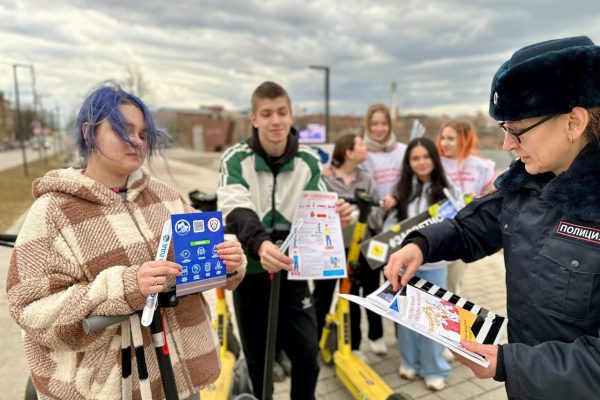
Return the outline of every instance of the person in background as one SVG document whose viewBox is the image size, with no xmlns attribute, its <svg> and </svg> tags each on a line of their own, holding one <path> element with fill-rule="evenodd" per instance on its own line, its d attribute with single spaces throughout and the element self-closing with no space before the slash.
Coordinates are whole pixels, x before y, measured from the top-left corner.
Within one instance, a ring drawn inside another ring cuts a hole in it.
<svg viewBox="0 0 600 400">
<path fill-rule="evenodd" d="M 406 148 L 406 144 L 398 142 L 392 129 L 392 122 L 389 110 L 384 104 L 378 103 L 369 106 L 365 118 L 366 132 L 363 139 L 368 151 L 368 158 L 361 164 L 361 168 L 365 169 L 374 181 L 378 199 L 380 199 L 384 210 L 388 210 L 397 204 L 397 200 L 393 197 L 392 193 L 401 173 L 403 159 Z M 386 355 L 387 347 L 383 338 L 369 341 L 370 348 L 376 355 Z M 376 274 L 380 274 L 378 269 Z"/>
<path fill-rule="evenodd" d="M 402 174 L 393 194 L 398 201 L 396 206 L 386 212 L 383 224 L 383 231 L 389 230 L 400 222 L 424 212 L 433 204 L 445 198 L 443 191 L 446 187 L 456 197 L 461 195 L 446 176 L 434 143 L 428 138 L 419 138 L 411 141 L 408 145 L 403 161 Z M 426 387 L 430 390 L 437 391 L 444 389 L 445 385 L 445 379 L 451 371 L 451 367 L 443 355 L 444 347 L 440 344 L 398 324 L 397 329 L 398 346 L 401 353 L 401 363 L 399 369 L 399 373 L 402 378 L 413 381 L 418 375 L 424 379 Z M 446 287 L 448 261 L 439 261 L 422 265 L 417 274 L 421 278 L 441 287 Z"/>
<path fill-rule="evenodd" d="M 399 179 L 402 171 L 402 162 L 406 149 L 406 144 L 397 141 L 392 128 L 391 116 L 388 108 L 383 104 L 373 104 L 368 109 L 365 117 L 366 133 L 363 140 L 368 150 L 368 158 L 362 165 L 374 180 L 378 196 L 383 202 L 383 208 L 387 210 L 395 206 L 397 202 L 392 195 L 393 190 Z"/>
<path fill-rule="evenodd" d="M 276 223 L 290 226 L 302 191 L 307 190 L 326 191 L 322 178 L 320 160 L 316 153 L 306 146 L 298 143 L 298 136 L 293 124 L 291 101 L 285 89 L 273 82 L 264 82 L 257 87 L 251 97 L 251 122 L 253 127 L 251 138 L 232 147 L 221 156 L 220 183 L 217 191 L 218 207 L 223 213 L 227 232 L 235 234 L 244 247 L 249 259 L 247 275 L 234 293 L 234 303 L 242 344 L 247 362 L 255 396 L 263 399 L 263 391 L 267 392 L 267 398 L 271 397 L 273 388 L 263 388 L 263 382 L 270 287 L 269 273 L 281 273 L 280 311 L 277 337 L 281 339 L 280 344 L 292 363 L 290 398 L 301 400 L 314 399 L 319 370 L 318 359 L 318 337 L 315 310 L 307 282 L 287 280 L 287 273 L 292 271 L 293 260 L 280 252 L 268 230 L 276 228 Z M 336 205 L 343 227 L 349 225 L 352 207 L 340 199 Z"/>
<path fill-rule="evenodd" d="M 334 191 L 340 195 L 354 197 L 356 189 L 363 189 L 377 202 L 378 196 L 373 181 L 367 172 L 358 167 L 367 159 L 368 155 L 367 149 L 360 136 L 348 134 L 336 139 L 331 162 L 331 173 L 325 180 L 330 191 Z M 313 293 L 317 318 L 318 331 L 321 335 L 325 322 L 325 318 L 330 309 L 334 291 L 338 279 L 315 280 Z M 363 295 L 369 294 L 378 288 L 380 282 L 381 270 L 371 270 L 361 255 L 359 259 L 359 269 L 354 272 L 359 278 L 360 285 L 352 285 L 351 294 L 359 295 L 362 286 Z M 360 326 L 361 315 L 359 306 L 351 301 L 350 306 L 351 336 L 351 349 L 367 362 L 367 358 L 360 350 L 362 336 Z M 375 313 L 367 310 L 368 328 L 368 338 L 372 348 L 377 348 L 377 343 L 383 343 L 383 326 L 381 317 Z M 353 225 L 344 230 L 344 241 L 347 247 L 351 243 Z"/>
<path fill-rule="evenodd" d="M 149 329 L 141 329 L 137 312 L 143 309 L 148 295 L 170 289 L 181 272 L 181 267 L 171 261 L 154 261 L 164 222 L 174 213 L 195 212 L 174 189 L 152 177 L 142 163 L 164 144 L 166 133 L 156 128 L 150 111 L 139 98 L 112 84 L 104 84 L 86 98 L 78 114 L 73 133 L 83 160 L 83 169 L 63 169 L 51 171 L 33 182 L 34 202 L 19 233 L 11 259 L 6 286 L 10 313 L 23 331 L 22 338 L 34 385 L 40 399 L 63 399 L 122 398 L 163 399 L 161 379 Z M 214 382 L 220 373 L 218 341 L 212 328 L 207 305 L 201 293 L 181 298 L 177 307 L 165 309 L 163 322 L 171 353 L 177 389 L 181 398 L 197 399 L 200 388 Z M 246 259 L 238 242 L 225 242 L 217 245 L 217 253 L 227 266 L 227 288 L 233 289 L 244 276 Z M 81 322 L 87 317 L 96 315 L 113 316 L 133 314 L 129 319 L 94 333 L 85 334 Z M 131 352 L 131 342 L 137 348 Z M 174 259 L 170 250 L 168 260 Z"/>
<path fill-rule="evenodd" d="M 462 118 L 452 120 L 443 125 L 439 134 L 436 139 L 436 145 L 446 174 L 463 195 L 468 195 L 474 198 L 480 196 L 491 189 L 495 173 L 495 165 L 493 161 L 479 156 L 477 150 L 477 135 L 473 124 L 467 119 Z M 449 264 L 447 289 L 454 293 L 460 294 L 461 288 L 461 282 L 468 265 L 461 260 L 457 260 Z M 448 358 L 453 357 L 448 352 Z"/>
<path fill-rule="evenodd" d="M 460 343 L 466 348 L 482 355 L 490 362 L 486 368 L 457 355 L 457 359 L 471 369 L 478 378 L 491 378 L 505 383 L 508 398 L 521 400 L 598 399 L 600 392 L 600 217 L 600 59 L 600 48 L 587 37 L 579 36 L 536 43 L 518 50 L 501 66 L 493 77 L 489 99 L 489 113 L 498 123 L 504 137 L 503 150 L 515 152 L 519 158 L 494 183 L 497 190 L 470 203 L 453 218 L 422 229 L 407 236 L 401 249 L 394 253 L 384 271 L 395 290 L 406 284 L 422 263 L 461 258 L 468 262 L 478 260 L 503 248 L 506 273 L 508 332 L 508 344 L 486 345 L 465 341 Z"/>
</svg>

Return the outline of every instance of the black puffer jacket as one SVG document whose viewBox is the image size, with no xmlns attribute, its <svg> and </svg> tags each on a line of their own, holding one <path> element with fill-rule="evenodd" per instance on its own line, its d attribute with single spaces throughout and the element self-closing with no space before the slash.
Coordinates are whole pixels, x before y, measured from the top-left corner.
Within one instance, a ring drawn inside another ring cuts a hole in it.
<svg viewBox="0 0 600 400">
<path fill-rule="evenodd" d="M 405 240 L 420 236 L 426 238 L 429 250 L 424 262 L 462 258 L 469 263 L 504 248 L 506 272 L 509 344 L 502 346 L 508 397 L 516 399 L 600 399 L 600 341 L 598 337 L 600 325 L 600 145 L 594 141 L 583 149 L 568 170 L 556 177 L 552 174 L 529 175 L 520 161 L 514 162 L 510 169 L 498 178 L 495 184 L 499 190 L 483 198 L 473 201 L 453 219 L 424 229 Z"/>
</svg>

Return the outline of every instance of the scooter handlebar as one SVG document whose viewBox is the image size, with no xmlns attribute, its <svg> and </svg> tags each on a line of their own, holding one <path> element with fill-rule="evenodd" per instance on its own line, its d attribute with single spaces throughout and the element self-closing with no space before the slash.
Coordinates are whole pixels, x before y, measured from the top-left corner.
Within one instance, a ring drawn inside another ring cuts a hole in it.
<svg viewBox="0 0 600 400">
<path fill-rule="evenodd" d="M 0 245 L 6 246 L 9 247 L 14 247 L 17 237 L 17 235 L 13 234 L 0 234 Z"/>
<path fill-rule="evenodd" d="M 98 331 L 107 327 L 125 320 L 130 317 L 128 315 L 119 315 L 115 316 L 93 316 L 85 318 L 82 322 L 82 326 L 85 333 L 88 334 Z"/>
</svg>

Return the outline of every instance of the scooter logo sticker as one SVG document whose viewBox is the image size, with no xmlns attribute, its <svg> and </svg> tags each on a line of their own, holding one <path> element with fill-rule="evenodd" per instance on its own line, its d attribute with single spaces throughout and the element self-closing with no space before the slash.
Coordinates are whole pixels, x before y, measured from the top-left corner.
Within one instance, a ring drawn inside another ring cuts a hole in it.
<svg viewBox="0 0 600 400">
<path fill-rule="evenodd" d="M 375 240 L 370 240 L 367 252 L 369 258 L 381 262 L 385 262 L 387 254 L 389 249 L 389 245 L 385 243 Z"/>
<path fill-rule="evenodd" d="M 208 227 L 211 232 L 215 232 L 220 229 L 221 224 L 218 218 L 210 218 L 208 222 Z"/>
<path fill-rule="evenodd" d="M 190 225 L 188 221 L 181 219 L 176 222 L 175 227 L 175 232 L 180 235 L 182 236 L 187 235 L 190 231 Z"/>
</svg>

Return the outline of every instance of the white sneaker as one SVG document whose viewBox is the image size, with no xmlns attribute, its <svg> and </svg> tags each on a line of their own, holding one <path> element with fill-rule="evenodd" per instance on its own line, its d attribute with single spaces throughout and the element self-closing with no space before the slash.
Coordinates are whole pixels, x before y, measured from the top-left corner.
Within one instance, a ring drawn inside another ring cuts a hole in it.
<svg viewBox="0 0 600 400">
<path fill-rule="evenodd" d="M 411 381 L 415 379 L 417 376 L 417 372 L 413 369 L 408 367 L 400 366 L 398 371 L 401 378 Z"/>
<path fill-rule="evenodd" d="M 449 361 L 449 363 L 455 360 L 455 356 L 453 354 L 448 348 L 444 348 L 443 352 L 443 356 L 448 363 Z"/>
<path fill-rule="evenodd" d="M 387 354 L 387 347 L 383 337 L 380 338 L 375 340 L 368 340 L 370 347 L 371 350 L 374 354 L 379 355 L 383 355 Z"/>
<path fill-rule="evenodd" d="M 369 359 L 367 357 L 365 353 L 364 353 L 360 350 L 353 350 L 352 353 L 353 353 L 360 358 L 366 363 L 369 363 Z"/>
<path fill-rule="evenodd" d="M 444 378 L 440 377 L 432 377 L 430 378 L 426 378 L 425 381 L 426 388 L 433 391 L 440 391 L 444 389 L 446 385 L 445 382 Z"/>
</svg>

